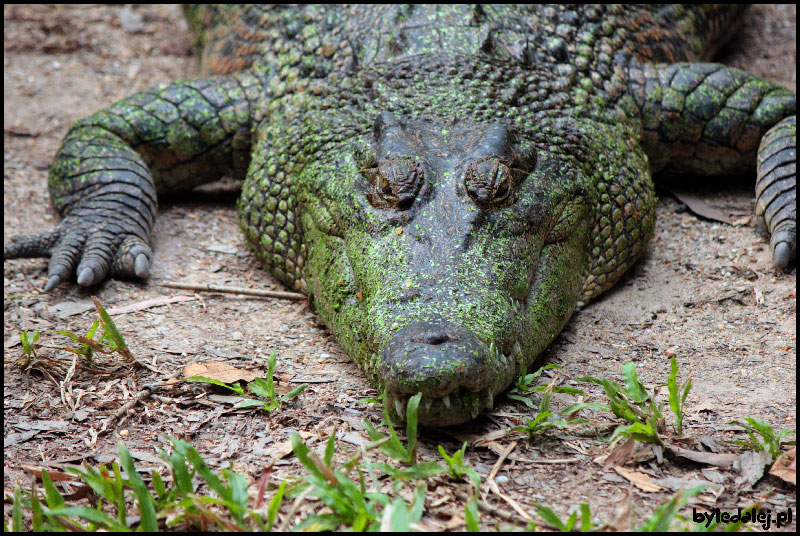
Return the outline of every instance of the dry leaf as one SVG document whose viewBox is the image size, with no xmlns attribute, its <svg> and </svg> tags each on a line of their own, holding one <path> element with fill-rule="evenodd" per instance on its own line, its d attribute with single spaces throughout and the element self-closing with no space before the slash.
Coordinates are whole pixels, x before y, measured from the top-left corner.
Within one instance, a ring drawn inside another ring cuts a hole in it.
<svg viewBox="0 0 800 536">
<path fill-rule="evenodd" d="M 463 432 L 455 430 L 446 430 L 447 433 L 456 439 L 462 442 L 467 441 L 471 446 L 478 447 L 483 447 L 488 446 L 489 443 L 502 438 L 509 434 L 509 429 L 501 429 L 482 434 L 476 434 L 467 432 Z"/>
<path fill-rule="evenodd" d="M 623 466 L 631 457 L 634 451 L 636 442 L 632 437 L 624 443 L 616 447 L 607 457 L 603 465 L 604 468 L 615 466 Z"/>
<path fill-rule="evenodd" d="M 724 469 L 732 468 L 739 459 L 738 455 L 726 453 L 714 453 L 689 450 L 674 446 L 667 446 L 666 448 L 675 455 L 689 459 L 696 462 L 717 466 Z"/>
<path fill-rule="evenodd" d="M 454 514 L 449 521 L 445 524 L 445 530 L 452 530 L 460 527 L 465 525 L 465 522 L 464 518 Z"/>
<path fill-rule="evenodd" d="M 659 485 L 652 480 L 649 475 L 622 467 L 614 467 L 614 469 L 619 475 L 628 480 L 640 489 L 646 492 L 656 492 L 662 489 Z"/>
<path fill-rule="evenodd" d="M 766 467 L 771 462 L 771 456 L 769 452 L 765 451 L 746 451 L 740 457 L 741 466 L 740 471 L 741 475 L 736 480 L 736 484 L 742 486 L 744 490 L 748 490 L 754 485 L 763 477 Z"/>
<path fill-rule="evenodd" d="M 702 412 L 717 413 L 717 404 L 709 401 L 705 401 L 693 406 L 691 410 L 691 414 L 692 413 L 698 414 Z"/>
<path fill-rule="evenodd" d="M 699 216 L 731 225 L 733 224 L 730 218 L 725 214 L 719 210 L 711 206 L 698 196 L 692 193 L 684 191 L 671 190 L 672 195 L 687 206 L 691 212 Z"/>
<path fill-rule="evenodd" d="M 184 377 L 198 376 L 202 376 L 217 380 L 224 383 L 233 383 L 240 380 L 249 382 L 262 375 L 246 369 L 238 369 L 225 362 L 210 362 L 206 363 L 193 363 L 184 367 L 182 371 Z"/>
<path fill-rule="evenodd" d="M 769 472 L 769 474 L 776 476 L 796 487 L 796 448 L 792 448 L 791 450 L 782 454 L 775 462 Z"/>
<path fill-rule="evenodd" d="M 279 460 L 293 452 L 291 439 L 264 450 L 268 454 L 273 458 L 273 462 Z M 300 430 L 297 434 L 304 440 L 313 435 L 314 433 Z"/>
</svg>

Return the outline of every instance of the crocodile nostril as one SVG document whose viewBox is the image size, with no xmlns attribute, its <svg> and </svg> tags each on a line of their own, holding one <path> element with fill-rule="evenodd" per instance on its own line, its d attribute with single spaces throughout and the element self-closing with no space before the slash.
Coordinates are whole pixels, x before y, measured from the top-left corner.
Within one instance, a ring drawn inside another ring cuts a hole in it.
<svg viewBox="0 0 800 536">
<path fill-rule="evenodd" d="M 443 331 L 434 331 L 432 332 L 427 332 L 416 334 L 411 337 L 412 342 L 434 345 L 442 344 L 449 341 L 450 339 L 449 335 Z"/>
</svg>

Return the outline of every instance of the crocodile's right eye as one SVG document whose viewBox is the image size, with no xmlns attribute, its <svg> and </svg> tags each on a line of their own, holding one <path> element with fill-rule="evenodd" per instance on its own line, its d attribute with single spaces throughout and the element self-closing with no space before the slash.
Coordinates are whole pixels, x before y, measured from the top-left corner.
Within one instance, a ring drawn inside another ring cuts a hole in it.
<svg viewBox="0 0 800 536">
<path fill-rule="evenodd" d="M 377 208 L 403 210 L 410 208 L 424 181 L 424 172 L 422 164 L 413 158 L 401 157 L 381 162 L 377 162 L 371 167 L 367 167 L 362 170 L 370 185 L 367 194 L 369 202 Z"/>
<path fill-rule="evenodd" d="M 465 171 L 464 180 L 468 194 L 481 208 L 488 209 L 504 207 L 516 202 L 516 187 L 526 173 L 522 170 L 513 168 L 496 157 L 485 157 L 470 163 Z"/>
</svg>

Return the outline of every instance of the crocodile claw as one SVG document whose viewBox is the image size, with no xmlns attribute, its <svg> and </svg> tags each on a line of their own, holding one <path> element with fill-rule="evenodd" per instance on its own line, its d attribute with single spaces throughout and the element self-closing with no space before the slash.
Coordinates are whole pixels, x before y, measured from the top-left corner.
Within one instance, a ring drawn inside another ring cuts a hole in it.
<svg viewBox="0 0 800 536">
<path fill-rule="evenodd" d="M 145 254 L 141 253 L 136 256 L 134 263 L 134 271 L 137 277 L 144 279 L 149 278 L 150 274 L 150 262 L 148 258 Z"/>
<path fill-rule="evenodd" d="M 61 277 L 57 275 L 52 275 L 48 280 L 44 287 L 43 291 L 48 292 L 58 286 L 62 282 Z"/>
<path fill-rule="evenodd" d="M 790 246 L 785 242 L 781 242 L 776 245 L 774 249 L 773 262 L 776 267 L 780 268 L 784 268 L 788 265 L 790 258 Z"/>
<path fill-rule="evenodd" d="M 77 278 L 78 285 L 83 286 L 92 286 L 95 282 L 95 275 L 92 269 L 87 267 L 87 268 L 82 269 Z"/>
</svg>

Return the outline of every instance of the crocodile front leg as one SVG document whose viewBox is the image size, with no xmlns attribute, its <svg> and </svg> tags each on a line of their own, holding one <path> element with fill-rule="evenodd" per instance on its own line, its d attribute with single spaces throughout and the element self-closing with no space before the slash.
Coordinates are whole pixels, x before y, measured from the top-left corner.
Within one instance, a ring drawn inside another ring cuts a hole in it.
<svg viewBox="0 0 800 536">
<path fill-rule="evenodd" d="M 783 267 L 796 257 L 796 97 L 795 93 L 731 67 L 710 63 L 681 63 L 662 65 L 634 64 L 630 68 L 629 89 L 638 107 L 643 127 L 642 142 L 654 172 L 664 168 L 672 171 L 705 175 L 757 174 L 756 213 L 759 221 L 771 237 L 774 265 Z"/>
<path fill-rule="evenodd" d="M 54 206 L 64 218 L 54 230 L 38 235 L 16 236 L 4 249 L 4 259 L 49 256 L 47 292 L 77 272 L 77 284 L 84 286 L 96 285 L 110 274 L 114 276 L 148 278 L 152 254 L 149 243 L 157 205 L 157 193 L 187 189 L 230 173 L 239 178 L 243 177 L 249 161 L 251 125 L 253 121 L 254 107 L 261 85 L 257 77 L 245 73 L 230 77 L 207 78 L 173 84 L 134 95 L 73 125 L 56 155 L 49 177 L 49 191 Z"/>
<path fill-rule="evenodd" d="M 791 260 L 796 258 L 796 116 L 791 116 L 780 122 L 765 135 L 759 148 L 757 167 L 756 200 L 756 216 L 761 227 L 770 233 L 775 265 L 781 267 L 786 266 Z"/>
</svg>

